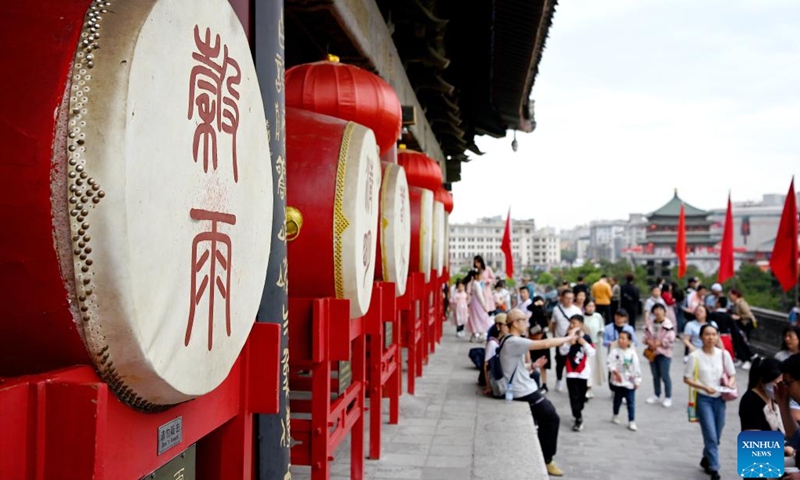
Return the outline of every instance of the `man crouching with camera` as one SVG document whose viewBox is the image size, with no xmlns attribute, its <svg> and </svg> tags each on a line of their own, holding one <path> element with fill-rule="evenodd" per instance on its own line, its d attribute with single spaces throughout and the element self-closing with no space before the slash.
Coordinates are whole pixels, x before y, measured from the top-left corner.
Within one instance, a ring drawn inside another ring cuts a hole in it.
<svg viewBox="0 0 800 480">
<path fill-rule="evenodd" d="M 514 400 L 528 402 L 534 422 L 538 427 L 538 436 L 547 469 L 548 474 L 552 476 L 562 476 L 563 472 L 553 461 L 557 446 L 557 441 L 560 419 L 553 405 L 538 389 L 536 382 L 527 373 L 525 362 L 526 356 L 529 351 L 558 347 L 566 343 L 573 344 L 577 341 L 581 334 L 580 329 L 574 329 L 564 337 L 540 340 L 532 340 L 525 338 L 528 325 L 527 316 L 520 310 L 515 308 L 507 313 L 506 322 L 509 328 L 509 338 L 505 341 L 499 354 L 504 378 L 513 379 L 511 386 Z M 514 375 L 518 369 L 521 374 Z"/>
</svg>

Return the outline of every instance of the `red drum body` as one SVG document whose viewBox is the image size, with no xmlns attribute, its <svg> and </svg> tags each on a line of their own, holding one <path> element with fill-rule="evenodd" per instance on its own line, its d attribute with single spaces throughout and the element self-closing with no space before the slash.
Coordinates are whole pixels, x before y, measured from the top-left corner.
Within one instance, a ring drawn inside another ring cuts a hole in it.
<svg viewBox="0 0 800 480">
<path fill-rule="evenodd" d="M 287 218 L 291 228 L 287 230 L 290 296 L 301 297 L 332 297 L 350 300 L 351 318 L 366 314 L 371 298 L 375 267 L 381 179 L 381 169 L 375 137 L 371 130 L 358 124 L 303 110 L 287 108 Z"/>
<path fill-rule="evenodd" d="M 411 209 L 411 228 L 410 271 L 424 273 L 426 282 L 430 281 L 433 248 L 433 191 L 416 187 L 409 187 L 409 194 Z"/>
<path fill-rule="evenodd" d="M 34 59 L 22 50 L 11 60 L 18 69 L 5 88 L 19 99 L 0 103 L 4 117 L 30 123 L 2 131 L 2 138 L 11 151 L 0 159 L 5 184 L 0 195 L 0 204 L 16 206 L 2 218 L 16 229 L 16 235 L 6 236 L 0 259 L 0 276 L 6 311 L 0 319 L 0 375 L 20 375 L 91 362 L 120 399 L 139 409 L 154 410 L 208 393 L 224 380 L 243 348 L 260 303 L 270 249 L 272 181 L 263 108 L 247 38 L 233 10 L 225 0 L 196 3 L 190 0 L 118 2 L 86 2 L 80 15 L 72 6 L 50 5 L 63 10 L 62 24 L 52 26 Z M 33 15 L 40 6 L 18 7 Z M 64 43 L 53 41 L 56 29 Z"/>
<path fill-rule="evenodd" d="M 408 276 L 411 236 L 411 219 L 408 186 L 403 168 L 391 163 L 382 163 L 383 173 L 380 195 L 380 208 L 378 252 L 376 259 L 375 279 L 395 283 L 397 296 L 404 295 Z"/>
</svg>

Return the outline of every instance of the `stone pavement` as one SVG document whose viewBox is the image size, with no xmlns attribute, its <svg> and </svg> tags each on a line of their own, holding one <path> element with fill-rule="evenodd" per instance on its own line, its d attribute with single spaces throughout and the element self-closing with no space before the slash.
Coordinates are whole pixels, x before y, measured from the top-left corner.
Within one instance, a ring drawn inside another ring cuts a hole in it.
<svg viewBox="0 0 800 480">
<path fill-rule="evenodd" d="M 416 394 L 412 396 L 406 393 L 401 396 L 401 411 L 399 425 L 388 425 L 388 402 L 384 401 L 384 424 L 382 430 L 382 453 L 380 461 L 365 459 L 365 479 L 376 480 L 395 479 L 456 480 L 468 479 L 481 480 L 542 480 L 547 478 L 541 452 L 528 405 L 521 402 L 508 403 L 480 395 L 476 383 L 478 373 L 467 356 L 469 349 L 480 345 L 456 338 L 452 326 L 446 325 L 443 339 L 416 384 Z M 349 439 L 338 448 L 332 467 L 332 479 L 350 479 Z M 309 467 L 293 466 L 291 470 L 293 479 L 309 479 Z M 403 386 L 405 392 L 407 379 L 404 371 Z"/>
<path fill-rule="evenodd" d="M 595 397 L 585 405 L 584 416 L 585 429 L 580 432 L 572 432 L 572 420 L 567 393 L 555 392 L 555 374 L 548 378 L 551 390 L 548 396 L 557 408 L 562 420 L 556 460 L 565 472 L 565 478 L 586 479 L 606 479 L 619 474 L 620 478 L 653 479 L 706 479 L 710 478 L 699 467 L 703 446 L 700 424 L 687 422 L 688 386 L 683 383 L 683 345 L 676 344 L 671 371 L 673 387 L 673 406 L 668 409 L 659 404 L 649 405 L 644 402 L 653 392 L 653 384 L 649 364 L 641 354 L 643 347 L 638 347 L 643 371 L 643 381 L 636 393 L 636 422 L 639 430 L 633 433 L 627 429 L 627 411 L 625 405 L 619 410 L 623 425 L 611 424 L 612 409 L 611 394 L 607 385 L 595 389 Z M 726 479 L 740 478 L 736 472 L 736 438 L 740 432 L 738 413 L 738 400 L 726 403 L 726 423 L 720 444 L 721 478 Z M 746 388 L 748 371 L 738 370 L 736 378 L 740 393 Z"/>
<path fill-rule="evenodd" d="M 477 373 L 467 356 L 469 349 L 478 345 L 454 337 L 454 327 L 446 324 L 443 339 L 417 383 L 416 396 L 405 394 L 401 397 L 401 412 L 399 425 L 384 424 L 382 456 L 380 461 L 365 460 L 365 478 L 373 480 L 392 479 L 458 480 L 463 479 L 541 480 L 547 478 L 529 410 L 526 404 L 517 402 L 511 404 L 479 395 L 476 385 Z M 556 462 L 565 472 L 565 478 L 588 480 L 613 478 L 632 479 L 709 479 L 698 467 L 703 447 L 699 424 L 688 423 L 686 411 L 687 387 L 682 381 L 683 363 L 683 346 L 676 346 L 672 370 L 674 405 L 669 410 L 660 405 L 647 405 L 644 400 L 654 391 L 648 361 L 642 357 L 643 385 L 637 390 L 636 416 L 639 432 L 628 431 L 625 425 L 611 424 L 612 405 L 607 385 L 595 389 L 595 398 L 587 403 L 584 412 L 585 429 L 580 432 L 573 432 L 568 395 L 554 390 L 555 376 L 551 370 L 548 396 L 562 417 Z M 740 478 L 736 475 L 736 437 L 739 432 L 738 401 L 727 403 L 727 419 L 720 448 L 722 479 Z M 345 440 L 338 450 L 332 468 L 332 479 L 349 479 L 349 443 Z M 293 479 L 309 479 L 308 467 L 292 466 Z M 741 392 L 747 381 L 747 372 L 739 370 L 737 377 Z M 627 413 L 623 404 L 620 416 L 626 420 Z M 388 412 L 388 403 L 384 403 L 384 412 Z"/>
</svg>

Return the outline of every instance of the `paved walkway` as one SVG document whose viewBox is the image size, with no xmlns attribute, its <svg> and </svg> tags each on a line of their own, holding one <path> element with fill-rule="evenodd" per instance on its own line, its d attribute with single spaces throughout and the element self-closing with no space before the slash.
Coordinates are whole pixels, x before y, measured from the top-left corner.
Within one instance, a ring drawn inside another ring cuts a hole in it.
<svg viewBox="0 0 800 480">
<path fill-rule="evenodd" d="M 373 480 L 392 479 L 416 479 L 435 480 L 466 479 L 541 480 L 547 478 L 527 404 L 516 402 L 511 404 L 479 395 L 476 385 L 477 373 L 467 356 L 468 350 L 476 345 L 455 337 L 453 327 L 446 325 L 444 338 L 418 382 L 416 396 L 405 394 L 401 397 L 400 425 L 384 424 L 382 456 L 380 461 L 365 460 L 365 478 Z M 644 400 L 654 391 L 648 362 L 643 357 L 644 381 L 637 393 L 637 416 L 638 432 L 631 432 L 624 426 L 610 423 L 612 408 L 607 385 L 596 389 L 596 397 L 587 404 L 584 412 L 585 430 L 573 433 L 567 394 L 554 391 L 555 376 L 551 373 L 549 380 L 551 391 L 548 395 L 562 417 L 556 461 L 565 472 L 565 478 L 592 480 L 613 478 L 660 479 L 709 479 L 698 466 L 702 453 L 702 438 L 699 425 L 688 423 L 686 415 L 687 387 L 682 382 L 682 347 L 678 347 L 672 369 L 674 406 L 669 409 L 656 405 L 647 405 Z M 739 478 L 736 474 L 736 437 L 739 432 L 738 401 L 727 404 L 727 424 L 722 436 L 721 455 L 723 479 Z M 332 469 L 332 479 L 349 479 L 349 444 L 345 441 L 338 450 Z M 293 479 L 309 479 L 307 467 L 292 466 Z M 741 391 L 747 380 L 747 372 L 740 371 L 737 377 Z M 620 416 L 627 419 L 624 405 Z"/>
</svg>

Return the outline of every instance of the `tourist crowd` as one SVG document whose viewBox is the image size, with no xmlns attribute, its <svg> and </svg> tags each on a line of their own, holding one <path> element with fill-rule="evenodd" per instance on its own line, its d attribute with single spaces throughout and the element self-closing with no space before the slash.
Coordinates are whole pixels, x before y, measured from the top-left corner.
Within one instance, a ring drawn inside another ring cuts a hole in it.
<svg viewBox="0 0 800 480">
<path fill-rule="evenodd" d="M 670 370 L 674 355 L 684 362 L 682 380 L 690 389 L 687 411 L 688 421 L 700 423 L 704 446 L 699 466 L 714 480 L 720 479 L 719 445 L 725 423 L 726 403 L 738 398 L 737 368 L 745 371 L 749 378 L 738 407 L 742 430 L 780 430 L 788 438 L 785 461 L 787 476 L 800 479 L 795 463 L 795 449 L 800 447 L 800 377 L 800 328 L 789 323 L 783 337 L 783 344 L 775 358 L 761 358 L 752 351 L 749 339 L 758 322 L 739 289 L 724 290 L 720 284 L 702 285 L 697 278 L 690 278 L 685 287 L 658 278 L 644 299 L 629 274 L 622 284 L 605 275 L 590 286 L 579 277 L 577 283 L 539 289 L 526 279 L 518 290 L 510 292 L 478 255 L 466 277 L 457 280 L 449 292 L 449 314 L 460 338 L 468 334 L 471 342 L 485 343 L 485 348 L 474 348 L 470 356 L 481 371 L 479 379 L 485 394 L 529 403 L 549 475 L 564 475 L 555 462 L 560 417 L 548 396 L 548 372 L 555 369 L 555 389 L 567 393 L 573 431 L 580 432 L 586 428 L 582 413 L 585 404 L 607 384 L 612 399 L 610 421 L 621 425 L 621 408 L 626 407 L 627 428 L 636 433 L 636 392 L 643 380 L 644 363 L 648 363 L 655 394 L 645 399 L 645 404 L 673 407 L 673 386 Z"/>
</svg>

